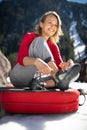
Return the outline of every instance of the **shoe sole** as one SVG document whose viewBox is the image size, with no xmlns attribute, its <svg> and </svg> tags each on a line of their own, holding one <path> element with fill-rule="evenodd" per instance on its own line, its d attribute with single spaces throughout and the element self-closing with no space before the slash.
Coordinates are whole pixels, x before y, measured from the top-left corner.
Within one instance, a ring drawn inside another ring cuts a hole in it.
<svg viewBox="0 0 87 130">
<path fill-rule="evenodd" d="M 67 86 L 68 86 L 70 82 L 73 82 L 77 80 L 79 76 L 80 68 L 81 68 L 79 64 L 76 64 L 68 70 L 66 75 L 62 81 L 62 85 Z"/>
</svg>

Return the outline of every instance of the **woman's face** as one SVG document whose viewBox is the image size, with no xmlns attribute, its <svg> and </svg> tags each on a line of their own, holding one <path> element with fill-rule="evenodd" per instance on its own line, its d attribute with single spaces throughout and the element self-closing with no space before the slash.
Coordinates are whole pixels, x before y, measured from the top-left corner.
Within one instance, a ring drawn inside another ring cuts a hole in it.
<svg viewBox="0 0 87 130">
<path fill-rule="evenodd" d="M 42 29 L 42 36 L 45 37 L 46 41 L 49 37 L 52 37 L 57 31 L 58 27 L 58 23 L 57 18 L 53 15 L 48 15 L 45 20 L 44 22 L 40 22 L 40 26 Z"/>
</svg>

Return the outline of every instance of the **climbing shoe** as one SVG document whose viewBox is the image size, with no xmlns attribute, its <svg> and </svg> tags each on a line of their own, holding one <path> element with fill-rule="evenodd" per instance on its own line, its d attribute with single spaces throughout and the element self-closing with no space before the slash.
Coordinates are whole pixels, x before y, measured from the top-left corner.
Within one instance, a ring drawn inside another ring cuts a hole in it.
<svg viewBox="0 0 87 130">
<path fill-rule="evenodd" d="M 45 83 L 40 81 L 39 79 L 35 78 L 33 78 L 30 84 L 30 89 L 33 90 L 46 90 L 45 86 L 44 88 L 45 84 Z"/>
<path fill-rule="evenodd" d="M 78 79 L 80 72 L 79 74 L 80 70 L 80 67 L 81 69 L 80 64 L 76 64 L 74 65 L 70 68 L 67 70 L 62 71 L 58 71 L 56 74 L 57 82 L 56 87 L 60 89 L 61 90 L 67 90 L 69 87 L 69 83 L 72 82 L 76 81 Z"/>
</svg>

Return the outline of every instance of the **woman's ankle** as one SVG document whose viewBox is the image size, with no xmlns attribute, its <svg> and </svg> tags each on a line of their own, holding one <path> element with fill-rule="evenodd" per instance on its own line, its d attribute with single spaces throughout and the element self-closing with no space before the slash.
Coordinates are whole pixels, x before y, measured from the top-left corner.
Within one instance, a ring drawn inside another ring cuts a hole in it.
<svg viewBox="0 0 87 130">
<path fill-rule="evenodd" d="M 48 80 L 44 83 L 46 83 L 45 86 L 46 88 L 50 88 L 55 87 L 56 83 L 55 80 L 51 79 L 49 80 Z"/>
</svg>

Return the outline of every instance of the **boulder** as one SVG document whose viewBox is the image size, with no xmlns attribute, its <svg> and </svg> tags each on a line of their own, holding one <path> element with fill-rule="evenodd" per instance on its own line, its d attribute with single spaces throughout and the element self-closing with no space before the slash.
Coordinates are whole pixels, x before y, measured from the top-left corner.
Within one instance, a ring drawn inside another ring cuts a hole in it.
<svg viewBox="0 0 87 130">
<path fill-rule="evenodd" d="M 7 82 L 7 78 L 11 69 L 11 65 L 9 60 L 7 58 L 1 51 L 0 49 L 0 87 L 1 87 L 6 84 L 7 84 L 8 80 Z"/>
</svg>

